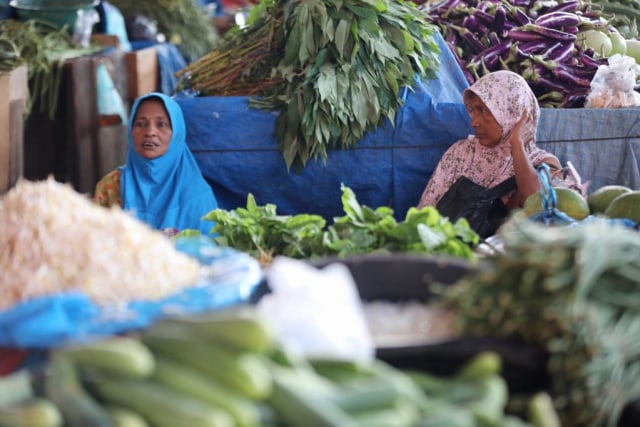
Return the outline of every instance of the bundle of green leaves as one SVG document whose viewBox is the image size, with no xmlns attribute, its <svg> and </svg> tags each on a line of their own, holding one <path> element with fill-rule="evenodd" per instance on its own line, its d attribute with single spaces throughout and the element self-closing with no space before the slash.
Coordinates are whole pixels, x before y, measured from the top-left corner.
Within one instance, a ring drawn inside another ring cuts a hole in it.
<svg viewBox="0 0 640 427">
<path fill-rule="evenodd" d="M 401 0 L 263 0 L 251 15 L 249 26 L 242 30 L 237 28 L 226 33 L 218 48 L 178 73 L 182 77 L 179 88 L 196 90 L 201 96 L 253 95 L 250 101 L 251 107 L 279 112 L 275 131 L 279 146 L 288 167 L 302 168 L 310 159 L 321 158 L 326 161 L 329 148 L 351 148 L 368 132 L 388 121 L 393 125 L 396 114 L 402 104 L 401 89 L 412 87 L 419 78 L 434 77 L 439 63 L 439 48 L 434 36 L 438 29 L 425 21 L 425 15 L 414 3 Z"/>
<path fill-rule="evenodd" d="M 315 259 L 332 255 L 343 256 L 376 252 L 392 252 L 419 253 L 427 255 L 448 255 L 470 260 L 474 259 L 473 246 L 477 244 L 479 238 L 464 218 L 452 224 L 447 218 L 440 215 L 434 207 L 410 208 L 403 222 L 396 221 L 393 210 L 385 205 L 374 209 L 360 204 L 352 190 L 343 185 L 341 198 L 345 215 L 334 219 L 334 223 L 327 227 L 324 218 L 313 214 L 279 215 L 275 204 L 257 205 L 253 196 L 249 194 L 246 207 L 230 210 L 216 209 L 206 214 L 205 219 L 217 222 L 212 231 L 218 244 L 234 248 L 254 256 L 264 265 L 268 265 L 274 256 L 281 255 L 299 259 Z"/>
</svg>

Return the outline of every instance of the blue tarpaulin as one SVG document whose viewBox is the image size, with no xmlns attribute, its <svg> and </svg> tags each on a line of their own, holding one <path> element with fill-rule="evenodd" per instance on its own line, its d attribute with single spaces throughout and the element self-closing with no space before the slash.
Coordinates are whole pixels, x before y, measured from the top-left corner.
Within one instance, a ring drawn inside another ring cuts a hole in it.
<svg viewBox="0 0 640 427">
<path fill-rule="evenodd" d="M 347 150 L 336 149 L 329 152 L 326 162 L 320 159 L 310 161 L 301 172 L 288 170 L 274 134 L 275 123 L 278 112 L 268 112 L 248 107 L 249 97 L 178 97 L 187 123 L 188 142 L 205 177 L 212 186 L 221 208 L 230 209 L 246 206 L 248 193 L 253 194 L 258 204 L 274 203 L 280 215 L 307 213 L 322 215 L 331 223 L 334 217 L 343 215 L 340 184 L 344 183 L 354 191 L 359 202 L 370 207 L 389 206 L 393 208 L 397 219 L 403 219 L 409 207 L 416 205 L 425 186 L 443 152 L 456 140 L 466 137 L 472 130 L 462 102 L 462 91 L 469 85 L 441 36 L 435 37 L 441 49 L 439 69 L 435 78 L 416 82 L 412 90 L 403 89 L 404 103 L 397 115 L 394 125 L 389 123 L 365 135 L 355 148 Z"/>
</svg>

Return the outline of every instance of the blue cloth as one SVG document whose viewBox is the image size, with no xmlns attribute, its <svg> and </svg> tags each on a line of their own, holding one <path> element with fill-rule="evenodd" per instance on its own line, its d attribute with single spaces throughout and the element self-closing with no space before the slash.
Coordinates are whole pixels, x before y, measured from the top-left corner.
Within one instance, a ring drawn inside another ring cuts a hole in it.
<svg viewBox="0 0 640 427">
<path fill-rule="evenodd" d="M 134 212 L 137 218 L 157 229 L 174 228 L 179 230 L 190 229 L 199 230 L 208 236 L 214 223 L 200 219 L 206 214 L 217 207 L 217 201 L 211 188 L 201 174 L 197 164 L 186 143 L 186 127 L 181 107 L 170 97 L 161 93 L 153 92 L 138 98 L 132 107 L 128 127 L 128 150 L 126 163 L 121 169 L 121 190 L 123 209 Z M 163 102 L 171 122 L 172 136 L 167 153 L 154 159 L 146 159 L 136 152 L 133 142 L 132 131 L 137 111 L 141 102 L 154 97 L 158 98 Z"/>
<path fill-rule="evenodd" d="M 127 33 L 124 17 L 118 8 L 106 1 L 101 1 L 96 7 L 100 17 L 100 20 L 98 24 L 98 30 L 103 33 L 117 36 L 120 42 L 120 47 L 122 51 L 129 52 L 132 48 Z"/>
<path fill-rule="evenodd" d="M 223 2 L 220 0 L 198 0 L 199 6 L 203 8 L 211 16 L 215 16 L 217 17 L 225 15 Z M 210 5 L 215 5 L 215 8 L 213 8 L 213 15 L 210 14 L 211 9 Z"/>
<path fill-rule="evenodd" d="M 170 95 L 175 92 L 179 80 L 176 76 L 177 72 L 187 67 L 187 62 L 177 46 L 170 43 L 155 44 L 157 54 L 160 77 L 160 92 Z"/>
</svg>

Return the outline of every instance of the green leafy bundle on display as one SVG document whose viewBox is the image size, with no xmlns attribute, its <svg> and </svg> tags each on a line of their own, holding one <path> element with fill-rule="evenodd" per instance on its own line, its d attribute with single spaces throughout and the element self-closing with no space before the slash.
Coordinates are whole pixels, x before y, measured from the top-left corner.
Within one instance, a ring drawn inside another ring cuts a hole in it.
<svg viewBox="0 0 640 427">
<path fill-rule="evenodd" d="M 481 273 L 467 277 L 443 292 L 446 299 L 457 312 L 463 334 L 486 336 L 517 336 L 545 348 L 549 354 L 547 369 L 550 380 L 550 390 L 564 427 L 616 426 L 622 411 L 627 404 L 640 398 L 640 298 L 640 234 L 626 227 L 612 224 L 603 219 L 568 227 L 548 227 L 528 220 L 512 221 L 504 228 L 505 251 L 490 258 Z"/>
<path fill-rule="evenodd" d="M 156 21 L 158 30 L 164 34 L 169 42 L 175 44 L 188 62 L 192 62 L 212 50 L 219 43 L 220 38 L 210 19 L 199 5 L 197 0 L 109 0 L 125 16 L 136 13 L 140 14 L 152 20 Z"/>
<path fill-rule="evenodd" d="M 443 217 L 432 207 L 410 208 L 404 221 L 396 222 L 391 208 L 384 206 L 374 209 L 360 204 L 352 190 L 342 185 L 342 202 L 345 215 L 334 219 L 334 223 L 326 227 L 326 221 L 321 216 L 312 214 L 278 215 L 276 206 L 272 204 L 261 206 L 257 205 L 252 195 L 248 196 L 247 207 L 230 210 L 217 209 L 208 213 L 205 218 L 217 222 L 212 232 L 216 234 L 215 241 L 222 245 L 232 247 L 252 255 L 267 266 L 273 256 L 282 255 L 300 259 L 312 259 L 332 255 L 342 256 L 375 252 L 399 252 L 448 255 L 470 260 L 474 259 L 472 247 L 477 244 L 479 238 L 464 219 L 453 223 Z"/>
<path fill-rule="evenodd" d="M 437 29 L 425 21 L 425 15 L 411 2 L 388 0 L 315 0 L 303 1 L 279 0 L 273 3 L 261 3 L 246 30 L 235 30 L 226 35 L 218 48 L 181 71 L 181 88 L 193 89 L 203 96 L 253 95 L 250 106 L 279 113 L 275 131 L 279 146 L 288 167 L 304 167 L 308 160 L 318 158 L 326 159 L 330 148 L 351 148 L 369 131 L 373 130 L 388 120 L 392 123 L 402 103 L 401 89 L 411 87 L 417 78 L 434 77 L 438 64 L 439 49 L 434 37 Z"/>
<path fill-rule="evenodd" d="M 12 63 L 24 63 L 28 66 L 29 93 L 26 111 L 30 113 L 33 105 L 39 105 L 41 111 L 46 112 L 52 120 L 55 115 L 58 104 L 59 91 L 62 75 L 62 64 L 67 60 L 87 55 L 96 52 L 97 47 L 79 47 L 75 45 L 66 28 L 58 29 L 46 23 L 35 20 L 18 21 L 14 20 L 0 20 L 0 37 L 3 41 L 3 46 L 11 44 L 17 50 L 10 54 Z"/>
</svg>

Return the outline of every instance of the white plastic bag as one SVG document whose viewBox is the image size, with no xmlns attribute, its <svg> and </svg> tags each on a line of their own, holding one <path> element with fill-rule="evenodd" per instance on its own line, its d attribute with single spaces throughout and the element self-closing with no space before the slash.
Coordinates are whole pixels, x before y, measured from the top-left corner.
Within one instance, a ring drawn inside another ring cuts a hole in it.
<svg viewBox="0 0 640 427">
<path fill-rule="evenodd" d="M 353 278 L 349 270 L 344 264 L 334 263 L 320 270 L 302 261 L 280 256 L 275 258 L 266 273 L 271 293 L 264 296 L 257 305 L 258 311 L 273 325 L 279 342 L 295 353 L 310 357 L 319 357 L 365 361 L 373 360 L 375 353 L 375 346 L 366 322 L 360 298 Z"/>
<path fill-rule="evenodd" d="M 615 54 L 608 59 L 609 65 L 600 65 L 591 82 L 591 89 L 586 99 L 585 104 L 585 108 L 615 108 L 640 106 L 640 94 L 634 90 L 640 72 L 640 68 L 634 58 L 625 55 Z"/>
</svg>

